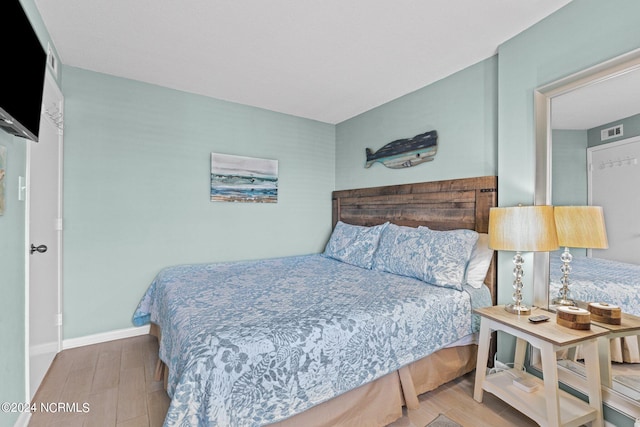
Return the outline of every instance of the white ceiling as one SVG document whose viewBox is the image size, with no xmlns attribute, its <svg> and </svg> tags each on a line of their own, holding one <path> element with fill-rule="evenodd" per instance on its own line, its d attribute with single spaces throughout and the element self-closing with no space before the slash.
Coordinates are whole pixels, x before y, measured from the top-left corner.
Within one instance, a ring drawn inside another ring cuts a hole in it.
<svg viewBox="0 0 640 427">
<path fill-rule="evenodd" d="M 231 0 L 35 0 L 62 63 L 72 66 L 330 123 L 338 123 L 445 77 L 495 54 L 499 45 L 567 4 L 568 0 Z"/>
<path fill-rule="evenodd" d="M 551 129 L 585 130 L 593 128 L 635 115 L 640 113 L 640 68 L 575 90 L 557 97 L 552 98 L 551 105 Z"/>
</svg>

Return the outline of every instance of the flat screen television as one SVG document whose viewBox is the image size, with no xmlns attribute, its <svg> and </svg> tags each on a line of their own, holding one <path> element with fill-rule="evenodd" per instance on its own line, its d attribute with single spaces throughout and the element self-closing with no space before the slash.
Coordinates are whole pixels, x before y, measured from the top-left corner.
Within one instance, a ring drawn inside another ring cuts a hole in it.
<svg viewBox="0 0 640 427">
<path fill-rule="evenodd" d="M 6 49 L 0 69 L 0 128 L 14 135 L 27 138 L 36 141 L 38 136 L 46 65 L 46 53 L 39 41 L 37 36 L 19 1 L 15 0 L 3 0 L 0 15 L 2 19 L 0 25 L 0 39 Z"/>
</svg>

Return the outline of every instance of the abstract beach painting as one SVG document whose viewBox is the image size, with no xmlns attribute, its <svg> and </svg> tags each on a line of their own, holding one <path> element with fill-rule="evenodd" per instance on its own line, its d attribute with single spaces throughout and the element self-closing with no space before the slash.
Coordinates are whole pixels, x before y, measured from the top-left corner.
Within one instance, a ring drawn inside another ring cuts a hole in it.
<svg viewBox="0 0 640 427">
<path fill-rule="evenodd" d="M 277 203 L 278 193 L 278 160 L 263 159 L 215 153 L 211 153 L 211 186 L 210 193 L 211 201 L 222 202 Z"/>
</svg>

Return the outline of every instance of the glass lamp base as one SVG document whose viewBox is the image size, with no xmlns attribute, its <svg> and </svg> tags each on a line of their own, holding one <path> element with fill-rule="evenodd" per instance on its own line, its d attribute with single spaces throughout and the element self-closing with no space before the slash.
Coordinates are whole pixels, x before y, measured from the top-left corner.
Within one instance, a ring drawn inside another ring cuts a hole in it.
<svg viewBox="0 0 640 427">
<path fill-rule="evenodd" d="M 507 312 L 520 315 L 521 314 L 529 314 L 531 310 L 530 309 L 530 308 L 524 305 L 520 304 L 521 305 L 512 304 L 508 304 L 504 307 Z"/>
<path fill-rule="evenodd" d="M 572 300 L 560 297 L 553 300 L 552 299 L 552 304 L 556 305 L 567 306 L 574 306 L 577 304 Z"/>
</svg>

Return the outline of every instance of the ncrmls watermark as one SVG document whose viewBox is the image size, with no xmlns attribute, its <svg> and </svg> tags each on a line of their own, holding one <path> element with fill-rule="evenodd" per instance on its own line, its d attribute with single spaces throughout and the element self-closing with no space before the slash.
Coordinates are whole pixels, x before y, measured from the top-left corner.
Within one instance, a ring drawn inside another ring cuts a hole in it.
<svg viewBox="0 0 640 427">
<path fill-rule="evenodd" d="M 25 412 L 38 413 L 36 412 L 53 414 L 60 413 L 86 413 L 90 412 L 90 404 L 87 402 L 82 403 L 76 402 L 34 402 L 30 403 L 24 402 L 4 402 L 0 404 L 0 411 L 6 413 L 20 413 Z"/>
</svg>

